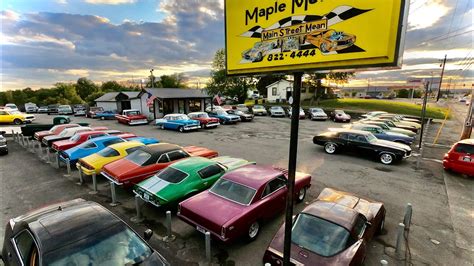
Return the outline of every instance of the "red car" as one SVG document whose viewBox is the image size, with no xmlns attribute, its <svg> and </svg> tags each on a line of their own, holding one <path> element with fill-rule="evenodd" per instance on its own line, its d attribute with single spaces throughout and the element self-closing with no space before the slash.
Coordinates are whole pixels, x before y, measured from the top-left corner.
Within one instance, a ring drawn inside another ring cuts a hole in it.
<svg viewBox="0 0 474 266">
<path fill-rule="evenodd" d="M 140 113 L 140 110 L 131 109 L 127 110 L 123 110 L 121 114 L 114 115 L 119 123 L 121 123 L 129 125 L 148 124 L 148 121 L 146 116 Z"/>
<path fill-rule="evenodd" d="M 291 243 L 291 255 L 290 260 L 293 265 L 360 265 L 364 263 L 368 243 L 374 235 L 383 232 L 386 211 L 383 203 L 361 198 L 352 194 L 325 188 L 314 202 L 307 207 L 293 219 Z M 285 228 L 284 223 L 272 240 L 263 257 L 263 264 L 278 265 L 283 265 L 284 233 Z"/>
<path fill-rule="evenodd" d="M 217 152 L 206 148 L 193 146 L 181 147 L 177 145 L 165 143 L 148 145 L 126 156 L 126 157 L 105 165 L 102 170 L 102 175 L 111 181 L 118 185 L 122 185 L 128 187 L 148 178 L 166 167 L 176 161 L 182 159 L 192 156 L 199 156 L 209 158 L 213 158 L 218 156 Z"/>
<path fill-rule="evenodd" d="M 466 139 L 458 142 L 454 144 L 450 150 L 444 156 L 443 162 L 443 166 L 445 170 L 452 170 L 452 171 L 470 176 L 474 176 L 474 139 Z"/>
<path fill-rule="evenodd" d="M 205 112 L 192 112 L 194 113 L 189 113 L 188 116 L 190 119 L 199 121 L 200 123 L 201 128 L 206 128 L 217 127 L 220 123 L 219 124 L 219 119 L 214 117 L 209 117 L 209 115 Z"/>
<path fill-rule="evenodd" d="M 350 122 L 351 120 L 351 116 L 347 114 L 342 110 L 333 110 L 335 111 L 331 112 L 330 117 L 334 122 Z"/>
<path fill-rule="evenodd" d="M 61 133 L 64 129 L 69 128 L 75 127 L 79 127 L 81 125 L 75 124 L 60 124 L 62 125 L 57 125 L 53 126 L 50 130 L 40 131 L 36 132 L 34 135 L 34 139 L 41 142 L 44 136 L 57 135 Z"/>
<path fill-rule="evenodd" d="M 95 130 L 93 131 L 89 131 L 81 132 L 77 133 L 69 139 L 53 142 L 52 147 L 53 151 L 64 151 L 87 141 L 91 139 L 108 135 L 115 135 L 124 139 L 136 137 L 136 135 L 132 133 L 124 133 L 116 130 L 100 131 Z"/>
<path fill-rule="evenodd" d="M 204 233 L 208 231 L 217 239 L 223 242 L 230 242 L 243 236 L 250 241 L 254 240 L 257 236 L 263 221 L 269 220 L 285 210 L 287 190 L 287 171 L 267 166 L 249 165 L 234 170 L 223 175 L 211 188 L 184 201 L 179 204 L 178 217 L 195 228 L 200 232 Z M 295 190 L 295 197 L 298 202 L 303 201 L 307 190 L 311 185 L 311 176 L 304 173 L 296 173 Z"/>
</svg>

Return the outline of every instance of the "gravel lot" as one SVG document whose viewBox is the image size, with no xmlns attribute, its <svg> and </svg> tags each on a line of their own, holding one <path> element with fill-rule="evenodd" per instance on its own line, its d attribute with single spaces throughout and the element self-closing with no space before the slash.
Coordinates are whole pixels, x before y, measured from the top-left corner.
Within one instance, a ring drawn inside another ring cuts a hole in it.
<svg viewBox="0 0 474 266">
<path fill-rule="evenodd" d="M 325 186 L 351 192 L 384 202 L 387 210 L 385 233 L 370 243 L 366 265 L 379 265 L 380 259 L 386 259 L 391 264 L 403 264 L 392 255 L 395 244 L 397 224 L 402 221 L 406 204 L 413 203 L 413 223 L 409 234 L 408 243 L 412 264 L 459 265 L 472 265 L 472 250 L 461 249 L 457 247 L 441 164 L 425 160 L 417 171 L 415 156 L 394 166 L 385 166 L 368 158 L 345 154 L 331 155 L 325 154 L 322 147 L 312 144 L 312 137 L 328 128 L 342 126 L 330 121 L 325 122 L 302 120 L 300 124 L 298 155 L 298 171 L 310 173 L 313 181 L 305 202 L 296 206 L 295 213 L 301 210 L 314 199 Z M 87 192 L 93 189 L 89 178 L 82 186 L 76 185 L 78 174 L 75 170 L 70 177 L 64 177 L 65 169 L 56 169 L 44 163 L 35 155 L 10 140 L 10 155 L 0 157 L 0 192 L 1 224 L 5 224 L 11 218 L 48 203 L 80 197 L 93 200 L 103 204 L 127 221 L 135 214 L 134 200 L 131 191 L 118 190 L 119 206 L 110 208 L 110 188 L 104 178 L 99 178 L 99 193 L 93 196 Z M 256 117 L 253 122 L 221 126 L 216 129 L 185 133 L 160 130 L 151 125 L 129 127 L 113 121 L 102 121 L 75 117 L 72 122 L 88 122 L 95 126 L 103 125 L 113 129 L 129 131 L 141 136 L 155 137 L 165 142 L 187 145 L 197 145 L 217 150 L 220 154 L 243 158 L 265 164 L 287 167 L 288 159 L 290 119 L 284 118 Z M 200 263 L 205 265 L 204 236 L 192 227 L 179 220 L 173 215 L 172 223 L 175 240 L 169 243 L 161 241 L 166 232 L 165 225 L 165 210 L 145 204 L 142 209 L 146 220 L 140 224 L 132 224 L 137 231 L 142 232 L 146 227 L 155 230 L 152 245 L 174 264 L 180 265 Z M 212 242 L 213 263 L 225 265 L 260 265 L 264 251 L 284 219 L 283 214 L 264 225 L 257 240 L 249 244 L 241 241 L 228 245 Z M 38 115 L 35 123 L 50 123 L 52 116 Z M 439 241 L 440 245 L 432 244 L 432 239 Z M 0 228 L 0 238 L 3 239 L 3 228 Z"/>
</svg>

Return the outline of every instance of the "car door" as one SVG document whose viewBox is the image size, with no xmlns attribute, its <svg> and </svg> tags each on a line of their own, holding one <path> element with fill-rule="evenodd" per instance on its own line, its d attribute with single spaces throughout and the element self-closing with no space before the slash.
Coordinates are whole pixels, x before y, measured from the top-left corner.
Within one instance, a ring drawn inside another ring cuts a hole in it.
<svg viewBox="0 0 474 266">
<path fill-rule="evenodd" d="M 199 183 L 195 188 L 201 190 L 207 189 L 208 188 L 222 176 L 225 172 L 225 171 L 222 167 L 217 164 L 213 164 L 203 168 L 198 171 L 198 174 L 201 179 Z"/>
<path fill-rule="evenodd" d="M 285 207 L 287 190 L 287 179 L 281 175 L 271 180 L 266 184 L 264 189 L 261 195 L 261 201 L 259 210 L 262 218 L 267 219 L 271 218 L 282 211 Z"/>
<path fill-rule="evenodd" d="M 369 143 L 364 135 L 360 134 L 351 133 L 350 135 L 349 133 L 349 141 L 352 149 L 357 152 L 364 153 L 370 153 L 372 152 L 372 148 L 370 147 L 370 143 Z"/>
<path fill-rule="evenodd" d="M 10 265 L 27 265 L 31 266 L 35 265 L 39 265 L 39 257 L 40 257 L 35 239 L 31 233 L 28 229 L 24 229 L 16 234 L 10 241 L 7 256 L 8 256 L 7 260 Z"/>
<path fill-rule="evenodd" d="M 8 118 L 9 116 L 7 112 L 2 110 L 0 110 L 0 123 L 8 123 L 12 122 L 8 120 L 10 119 Z"/>
</svg>

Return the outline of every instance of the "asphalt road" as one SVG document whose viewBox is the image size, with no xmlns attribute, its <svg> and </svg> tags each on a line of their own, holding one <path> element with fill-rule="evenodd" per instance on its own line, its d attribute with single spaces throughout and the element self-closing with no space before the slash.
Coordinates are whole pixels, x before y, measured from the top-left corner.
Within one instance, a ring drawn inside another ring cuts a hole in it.
<svg viewBox="0 0 474 266">
<path fill-rule="evenodd" d="M 373 240 L 369 246 L 366 265 L 379 265 L 380 259 L 386 259 L 391 264 L 403 263 L 394 259 L 393 250 L 396 240 L 397 224 L 402 221 L 406 204 L 410 202 L 413 206 L 413 220 L 408 239 L 411 261 L 415 264 L 438 264 L 470 265 L 469 256 L 457 247 L 455 237 L 441 165 L 434 162 L 423 162 L 420 170 L 415 169 L 416 161 L 414 157 L 393 166 L 385 166 L 368 158 L 345 154 L 331 155 L 325 154 L 322 148 L 312 143 L 312 137 L 330 127 L 342 126 L 331 121 L 323 122 L 301 120 L 300 124 L 297 171 L 311 173 L 313 181 L 305 202 L 296 206 L 295 212 L 299 211 L 316 197 L 325 186 L 350 192 L 384 202 L 387 210 L 385 233 Z M 76 170 L 71 177 L 64 177 L 65 169 L 58 170 L 44 163 L 35 155 L 12 143 L 10 155 L 0 157 L 1 214 L 0 221 L 4 225 L 8 219 L 48 203 L 81 197 L 102 203 L 127 221 L 135 214 L 134 201 L 131 192 L 118 189 L 120 206 L 109 208 L 110 190 L 104 179 L 99 178 L 99 195 L 88 195 L 92 187 L 90 181 L 81 186 L 76 185 L 78 175 Z M 185 133 L 159 130 L 151 125 L 129 127 L 113 121 L 101 121 L 74 117 L 74 122 L 89 122 L 95 126 L 105 125 L 110 128 L 133 132 L 138 135 L 157 138 L 164 142 L 186 145 L 198 145 L 217 150 L 219 154 L 243 158 L 263 164 L 287 167 L 290 120 L 286 118 L 257 117 L 254 122 L 220 126 L 216 129 Z M 153 246 L 176 264 L 182 265 L 186 262 L 205 264 L 204 236 L 192 227 L 179 220 L 173 215 L 172 223 L 175 240 L 169 243 L 162 241 L 165 231 L 165 211 L 145 204 L 142 209 L 146 220 L 142 223 L 134 226 L 139 232 L 148 227 L 154 230 Z M 212 248 L 213 262 L 224 265 L 260 265 L 264 251 L 285 218 L 283 214 L 263 226 L 257 240 L 251 243 L 241 241 L 228 245 L 213 242 Z M 53 116 L 37 115 L 37 123 L 50 121 Z M 439 241 L 439 245 L 433 244 L 432 239 Z M 0 235 L 3 240 L 3 230 Z"/>
</svg>

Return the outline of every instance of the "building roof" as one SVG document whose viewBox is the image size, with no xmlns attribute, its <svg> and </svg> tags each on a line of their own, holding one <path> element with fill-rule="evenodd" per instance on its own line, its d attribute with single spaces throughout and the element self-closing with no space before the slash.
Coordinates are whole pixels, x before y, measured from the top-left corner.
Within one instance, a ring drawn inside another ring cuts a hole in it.
<svg viewBox="0 0 474 266">
<path fill-rule="evenodd" d="M 211 96 L 209 96 L 205 90 L 201 89 L 191 89 L 171 88 L 147 88 L 144 90 L 150 93 L 160 99 L 177 99 L 200 98 L 211 98 Z"/>
<path fill-rule="evenodd" d="M 142 92 L 143 91 L 123 91 L 121 92 L 111 92 L 107 93 L 100 97 L 96 99 L 95 98 L 95 102 L 116 102 L 119 95 L 123 95 L 127 97 L 124 97 L 130 99 L 139 98 Z"/>
<path fill-rule="evenodd" d="M 273 83 L 266 86 L 266 88 L 268 88 L 274 86 L 274 85 L 279 83 L 282 82 L 287 82 L 291 84 L 292 84 L 292 81 L 286 80 L 287 79 L 283 79 L 279 80 Z"/>
</svg>

